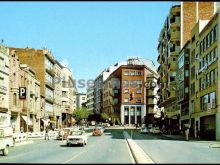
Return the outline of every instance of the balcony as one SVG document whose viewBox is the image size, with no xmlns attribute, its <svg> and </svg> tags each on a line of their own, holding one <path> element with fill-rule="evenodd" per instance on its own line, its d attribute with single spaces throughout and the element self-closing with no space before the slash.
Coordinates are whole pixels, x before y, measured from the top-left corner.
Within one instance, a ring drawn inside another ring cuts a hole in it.
<svg viewBox="0 0 220 165">
<path fill-rule="evenodd" d="M 54 103 L 54 99 L 52 97 L 48 97 L 46 96 L 45 100 L 48 102 L 53 104 Z"/>
<path fill-rule="evenodd" d="M 177 56 L 180 51 L 180 46 L 173 46 L 175 47 L 171 47 L 170 50 L 170 56 Z"/>
<path fill-rule="evenodd" d="M 62 105 L 63 108 L 69 109 L 70 107 L 70 105 Z"/>
<path fill-rule="evenodd" d="M 173 27 L 180 27 L 180 17 L 178 16 L 174 16 L 174 18 L 170 19 L 170 24 L 171 22 L 170 26 Z"/>
<path fill-rule="evenodd" d="M 160 63 L 162 63 L 162 55 L 160 53 L 157 59 L 157 62 Z"/>
<path fill-rule="evenodd" d="M 53 78 L 55 76 L 55 72 L 54 69 L 52 69 L 46 68 L 46 72 L 49 73 Z"/>
<path fill-rule="evenodd" d="M 31 89 L 30 94 L 31 97 L 35 96 L 35 94 Z"/>
<path fill-rule="evenodd" d="M 54 87 L 54 83 L 46 81 L 45 83 L 46 85 L 47 86 L 52 89 L 54 89 L 55 85 Z"/>
<path fill-rule="evenodd" d="M 173 31 L 171 32 L 170 41 L 179 41 L 180 39 L 180 31 L 174 31 L 176 32 Z"/>
<path fill-rule="evenodd" d="M 177 70 L 177 66 L 176 62 L 170 62 L 168 65 L 168 71 L 173 71 Z"/>
<path fill-rule="evenodd" d="M 119 89 L 112 89 L 111 93 L 111 97 L 112 95 L 114 97 L 119 95 L 120 91 Z"/>
<path fill-rule="evenodd" d="M 150 105 L 156 105 L 158 101 L 157 98 L 148 98 L 147 100 L 147 104 Z"/>
</svg>

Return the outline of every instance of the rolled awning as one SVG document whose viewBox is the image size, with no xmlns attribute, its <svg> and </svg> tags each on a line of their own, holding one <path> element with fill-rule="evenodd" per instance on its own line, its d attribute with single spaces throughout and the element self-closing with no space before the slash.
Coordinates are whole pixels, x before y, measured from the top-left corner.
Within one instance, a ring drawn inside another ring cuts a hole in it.
<svg viewBox="0 0 220 165">
<path fill-rule="evenodd" d="M 28 126 L 29 125 L 33 125 L 33 124 L 29 117 L 25 116 L 22 115 L 22 117 Z"/>
<path fill-rule="evenodd" d="M 49 126 L 50 119 L 46 119 L 45 121 L 45 119 L 41 119 L 47 127 L 48 124 Z"/>
</svg>

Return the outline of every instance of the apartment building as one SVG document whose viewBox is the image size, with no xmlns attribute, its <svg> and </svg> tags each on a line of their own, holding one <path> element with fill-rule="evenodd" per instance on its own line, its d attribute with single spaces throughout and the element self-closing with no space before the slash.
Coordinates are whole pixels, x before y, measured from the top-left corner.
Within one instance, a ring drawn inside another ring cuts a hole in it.
<svg viewBox="0 0 220 165">
<path fill-rule="evenodd" d="M 0 45 L 0 125 L 10 125 L 10 117 L 9 100 L 9 49 L 2 45 Z"/>
<path fill-rule="evenodd" d="M 72 115 L 76 107 L 75 104 L 75 96 L 76 96 L 74 83 L 73 76 L 71 71 L 68 67 L 64 67 L 63 66 L 61 75 L 62 79 L 62 114 L 62 127 L 69 127 L 73 125 L 74 123 L 73 115 Z"/>
<path fill-rule="evenodd" d="M 181 4 L 172 6 L 167 17 L 165 21 L 162 29 L 159 36 L 158 53 L 159 53 L 157 61 L 160 64 L 157 70 L 160 75 L 159 84 L 162 84 L 159 91 L 160 95 L 160 102 L 159 106 L 164 109 L 166 119 L 169 121 L 167 127 L 170 128 L 170 126 L 175 125 L 175 129 L 179 129 L 180 125 L 179 122 L 180 116 L 180 112 L 179 105 L 177 101 L 177 91 L 176 93 L 177 85 L 176 80 L 178 68 L 177 67 L 177 63 L 180 51 L 185 45 L 190 38 L 192 28 L 195 26 L 196 22 L 200 19 L 202 20 L 211 18 L 215 10 L 215 6 L 213 2 L 181 2 Z"/>
<path fill-rule="evenodd" d="M 218 76 L 220 63 L 219 62 L 219 50 L 218 45 L 220 44 L 218 39 L 220 34 L 219 29 L 219 14 L 218 12 L 209 20 L 199 20 L 193 29 L 191 33 L 191 46 L 190 73 L 191 77 L 190 82 L 191 87 L 190 96 L 190 123 L 192 127 L 192 134 L 197 135 L 200 131 L 200 136 L 213 139 L 220 140 L 220 133 L 219 129 L 220 119 L 219 101 L 218 96 L 220 90 L 219 84 L 220 80 Z"/>
<path fill-rule="evenodd" d="M 9 87 L 10 95 L 9 99 L 11 116 L 11 124 L 15 132 L 40 131 L 40 118 L 44 117 L 42 111 L 41 113 L 40 102 L 40 83 L 36 78 L 36 74 L 34 70 L 26 64 L 22 64 L 20 61 L 16 52 L 16 50 L 10 49 L 9 59 L 10 77 Z M 26 87 L 26 99 L 24 100 L 19 98 L 19 88 L 21 87 Z"/>
<path fill-rule="evenodd" d="M 137 123 L 142 124 L 148 122 L 146 115 L 151 114 L 152 112 L 151 108 L 158 103 L 153 101 L 149 101 L 151 96 L 149 95 L 147 100 L 147 90 L 145 86 L 145 82 L 151 82 L 150 78 L 155 77 L 149 74 L 157 75 L 154 64 L 153 65 L 151 60 L 150 63 L 146 60 L 138 58 L 131 58 L 123 63 L 114 71 L 111 74 L 104 82 L 103 95 L 103 111 L 110 115 L 112 124 L 119 124 L 132 125 Z"/>
<path fill-rule="evenodd" d="M 177 107 L 180 112 L 180 121 L 181 127 L 184 127 L 184 124 L 188 124 L 189 120 L 189 98 L 190 88 L 189 83 L 190 77 L 189 72 L 190 52 L 191 48 L 190 50 L 191 45 L 189 40 L 181 50 L 179 54 L 179 56 L 177 60 L 177 75 L 176 79 L 177 87 L 177 102 L 178 106 Z"/>
<path fill-rule="evenodd" d="M 44 107 L 44 116 L 41 120 L 41 127 L 45 127 L 49 123 L 45 121 L 50 121 L 49 126 L 51 129 L 55 127 L 56 123 L 56 118 L 54 115 L 54 82 L 53 84 L 55 74 L 54 70 L 55 60 L 53 55 L 51 51 L 45 48 L 40 50 L 41 49 L 25 48 L 9 48 L 15 50 L 21 63 L 27 64 L 29 66 L 36 72 L 36 78 L 39 80 L 40 84 L 40 90 L 41 100 Z"/>
<path fill-rule="evenodd" d="M 95 113 L 94 112 L 94 87 L 89 87 L 87 90 L 86 96 L 87 98 L 86 106 L 88 110 L 90 113 L 91 114 Z"/>
<path fill-rule="evenodd" d="M 76 93 L 77 103 L 77 108 L 81 108 L 83 104 L 87 102 L 87 95 L 84 93 Z"/>
<path fill-rule="evenodd" d="M 56 123 L 55 128 L 59 128 L 60 129 L 62 125 L 62 110 L 61 112 L 62 104 L 62 76 L 61 78 L 62 74 L 62 70 L 63 66 L 58 62 L 60 61 L 55 60 L 56 64 L 55 62 L 54 69 L 55 74 L 54 83 L 54 116 L 56 116 Z"/>
</svg>

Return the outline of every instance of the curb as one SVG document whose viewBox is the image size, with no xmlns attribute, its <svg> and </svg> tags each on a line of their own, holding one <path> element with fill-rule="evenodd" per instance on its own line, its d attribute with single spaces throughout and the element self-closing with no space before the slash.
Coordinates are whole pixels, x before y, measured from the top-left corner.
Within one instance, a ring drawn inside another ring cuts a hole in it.
<svg viewBox="0 0 220 165">
<path fill-rule="evenodd" d="M 131 139 L 129 133 L 128 135 L 127 131 L 122 132 L 124 133 L 124 136 L 127 142 L 133 156 L 135 161 L 135 163 L 140 164 L 155 164 L 155 162 L 144 152 L 142 148 L 141 148 Z"/>
</svg>

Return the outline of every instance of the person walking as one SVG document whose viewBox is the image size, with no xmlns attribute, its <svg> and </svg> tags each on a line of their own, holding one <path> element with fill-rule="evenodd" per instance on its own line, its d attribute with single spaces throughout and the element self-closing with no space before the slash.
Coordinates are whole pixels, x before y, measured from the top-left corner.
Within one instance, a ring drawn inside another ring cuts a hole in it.
<svg viewBox="0 0 220 165">
<path fill-rule="evenodd" d="M 186 139 L 186 141 L 189 141 L 189 128 L 187 127 L 185 131 Z"/>
<path fill-rule="evenodd" d="M 45 140 L 49 140 L 49 128 L 47 127 L 45 131 Z"/>
</svg>

